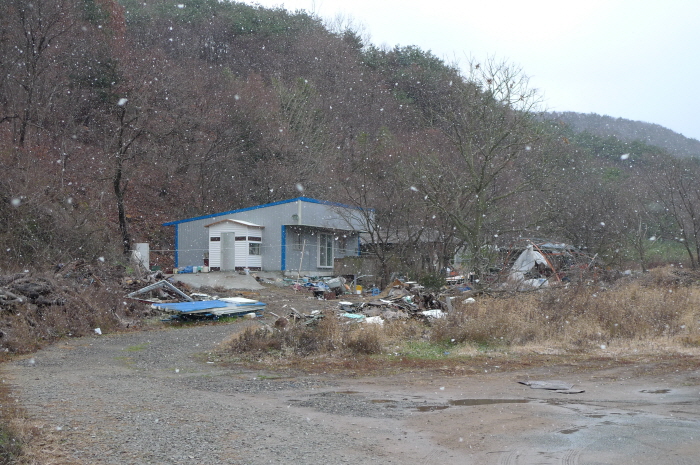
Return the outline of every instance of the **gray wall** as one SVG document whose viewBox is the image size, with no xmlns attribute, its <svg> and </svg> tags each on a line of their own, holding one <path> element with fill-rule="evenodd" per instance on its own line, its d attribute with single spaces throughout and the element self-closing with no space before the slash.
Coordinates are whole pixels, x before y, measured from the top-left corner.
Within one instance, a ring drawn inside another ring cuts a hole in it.
<svg viewBox="0 0 700 465">
<path fill-rule="evenodd" d="M 319 254 L 319 245 L 318 240 L 321 233 L 330 233 L 334 236 L 333 247 L 333 253 L 334 259 L 358 255 L 358 247 L 359 233 L 355 231 L 343 230 L 333 230 L 304 226 L 286 226 L 285 271 L 290 275 L 334 275 L 333 266 L 329 268 L 318 268 Z"/>
<path fill-rule="evenodd" d="M 289 200 L 250 208 L 168 223 L 163 225 L 176 227 L 176 266 L 203 265 L 204 253 L 208 251 L 208 233 L 206 225 L 225 219 L 233 219 L 246 221 L 264 226 L 261 248 L 263 271 L 282 270 L 283 245 L 282 240 L 283 225 L 287 231 L 293 226 L 306 226 L 302 229 L 307 242 L 303 266 L 305 274 L 314 274 L 318 269 L 318 234 L 312 228 L 322 228 L 327 231 L 331 231 L 337 236 L 349 236 L 345 238 L 346 250 L 340 250 L 343 241 L 334 241 L 334 255 L 338 258 L 349 255 L 357 255 L 357 233 L 352 230 L 360 231 L 364 229 L 354 208 L 306 198 Z M 284 250 L 285 266 L 287 270 L 299 271 L 300 253 L 287 246 Z"/>
</svg>

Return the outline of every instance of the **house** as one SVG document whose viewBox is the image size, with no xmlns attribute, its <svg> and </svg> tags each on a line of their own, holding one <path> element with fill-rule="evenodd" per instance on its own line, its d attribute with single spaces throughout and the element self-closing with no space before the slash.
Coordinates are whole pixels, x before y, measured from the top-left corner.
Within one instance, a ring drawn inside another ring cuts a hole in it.
<svg viewBox="0 0 700 465">
<path fill-rule="evenodd" d="M 262 271 L 281 271 L 289 275 L 329 276 L 333 274 L 334 259 L 359 255 L 359 238 L 363 228 L 363 216 L 356 207 L 304 197 L 292 199 L 231 211 L 164 223 L 163 226 L 173 226 L 175 230 L 175 267 L 208 266 L 211 271 L 241 270 Z"/>
</svg>

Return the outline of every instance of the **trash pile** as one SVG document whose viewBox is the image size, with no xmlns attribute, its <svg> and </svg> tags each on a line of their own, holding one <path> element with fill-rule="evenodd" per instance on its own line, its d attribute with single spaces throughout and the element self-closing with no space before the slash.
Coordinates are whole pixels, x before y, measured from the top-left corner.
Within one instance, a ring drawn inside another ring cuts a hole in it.
<svg viewBox="0 0 700 465">
<path fill-rule="evenodd" d="M 377 290 L 368 292 L 358 300 L 341 300 L 336 307 L 332 309 L 336 316 L 349 322 L 355 321 L 365 323 L 382 325 L 385 321 L 407 319 L 419 319 L 425 321 L 435 319 L 444 318 L 451 309 L 452 301 L 455 297 L 447 294 L 430 292 L 416 282 L 408 281 L 404 282 L 397 279 L 388 286 L 381 293 Z M 291 307 L 289 314 L 284 317 L 279 317 L 280 325 L 284 328 L 289 321 L 302 322 L 306 325 L 313 325 L 325 316 L 323 311 L 316 310 L 308 314 L 300 312 Z M 310 288 L 315 286 L 302 286 L 298 289 Z M 467 300 L 473 302 L 473 298 Z"/>
<path fill-rule="evenodd" d="M 368 301 L 354 302 L 339 302 L 340 315 L 345 318 L 361 320 L 370 323 L 382 324 L 386 320 L 417 318 L 425 320 L 436 318 L 444 318 L 451 307 L 451 297 L 426 291 L 424 287 L 414 282 L 403 282 L 395 279 L 385 290 Z"/>
<path fill-rule="evenodd" d="M 75 260 L 68 263 L 58 263 L 52 273 L 38 273 L 26 271 L 9 275 L 0 275 L 0 310 L 8 310 L 27 305 L 39 307 L 74 305 L 76 300 L 82 300 L 78 295 L 87 288 L 106 288 L 105 283 L 113 279 L 109 269 L 80 260 Z"/>
<path fill-rule="evenodd" d="M 11 311 L 16 308 L 27 304 L 31 304 L 38 307 L 53 306 L 64 306 L 68 300 L 67 294 L 70 290 L 63 288 L 53 280 L 42 277 L 34 277 L 27 273 L 18 273 L 14 275 L 0 277 L 0 310 L 6 310 Z"/>
<path fill-rule="evenodd" d="M 99 260 L 91 263 L 83 260 L 57 264 L 52 270 L 38 271 L 34 270 L 0 275 L 0 352 L 22 353 L 36 350 L 44 344 L 65 337 L 91 335 L 96 327 L 101 327 L 101 331 L 108 332 L 121 328 L 138 327 L 141 318 L 151 316 L 149 309 L 133 304 L 124 304 L 123 289 L 113 283 L 119 283 L 122 277 L 121 270 L 109 267 Z"/>
<path fill-rule="evenodd" d="M 128 298 L 151 304 L 152 308 L 171 315 L 169 320 L 216 319 L 227 316 L 243 316 L 247 318 L 253 318 L 261 316 L 267 304 L 255 300 L 239 297 L 223 297 L 211 296 L 201 293 L 195 293 L 188 295 L 166 280 L 160 281 L 128 294 Z"/>
<path fill-rule="evenodd" d="M 508 248 L 501 249 L 502 266 L 495 281 L 500 282 L 500 286 L 494 286 L 495 282 L 490 283 L 495 288 L 523 291 L 534 290 L 582 279 L 584 275 L 594 272 L 598 269 L 597 255 L 591 256 L 570 245 L 553 241 L 532 239 L 522 239 Z"/>
<path fill-rule="evenodd" d="M 294 290 L 301 291 L 307 290 L 313 293 L 313 296 L 321 300 L 329 300 L 334 299 L 342 294 L 350 292 L 350 286 L 346 284 L 346 280 L 342 277 L 322 278 L 313 278 L 306 277 L 296 280 L 285 280 Z"/>
</svg>

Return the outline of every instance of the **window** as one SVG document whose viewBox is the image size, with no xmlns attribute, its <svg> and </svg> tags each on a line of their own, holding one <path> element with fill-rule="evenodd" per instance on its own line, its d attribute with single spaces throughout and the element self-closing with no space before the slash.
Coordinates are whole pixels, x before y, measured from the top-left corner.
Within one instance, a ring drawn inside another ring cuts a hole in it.
<svg viewBox="0 0 700 465">
<path fill-rule="evenodd" d="M 319 236 L 319 267 L 328 268 L 333 267 L 333 245 L 334 239 L 332 234 L 321 233 Z"/>
<path fill-rule="evenodd" d="M 293 240 L 293 246 L 295 251 L 301 251 L 304 249 L 304 245 L 301 231 L 298 231 L 294 233 Z"/>
<path fill-rule="evenodd" d="M 260 243 L 249 243 L 249 255 L 260 255 Z"/>
</svg>

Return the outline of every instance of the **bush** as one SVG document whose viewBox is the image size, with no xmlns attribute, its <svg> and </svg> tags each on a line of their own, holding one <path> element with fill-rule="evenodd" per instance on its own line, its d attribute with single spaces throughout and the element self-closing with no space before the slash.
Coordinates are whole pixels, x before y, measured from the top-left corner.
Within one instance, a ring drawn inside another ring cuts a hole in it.
<svg viewBox="0 0 700 465">
<path fill-rule="evenodd" d="M 306 325 L 302 323 L 293 324 L 284 329 L 273 329 L 268 327 L 258 328 L 247 328 L 232 339 L 227 345 L 226 350 L 232 353 L 241 354 L 273 354 L 277 352 L 287 354 L 294 354 L 300 356 L 307 356 L 319 354 L 345 353 L 354 354 L 379 354 L 382 350 L 382 328 L 373 326 L 369 326 L 359 323 L 347 325 L 341 323 L 335 315 L 322 318 L 316 325 Z"/>
<path fill-rule="evenodd" d="M 381 329 L 375 326 L 370 327 L 364 327 L 359 331 L 355 332 L 355 334 L 346 344 L 347 348 L 354 354 L 373 355 L 380 354 L 382 351 L 382 344 Z"/>
<path fill-rule="evenodd" d="M 440 289 L 447 284 L 446 278 L 440 274 L 436 273 L 432 273 L 428 274 L 425 274 L 419 278 L 418 282 L 425 288 L 430 291 L 436 291 Z"/>
</svg>

